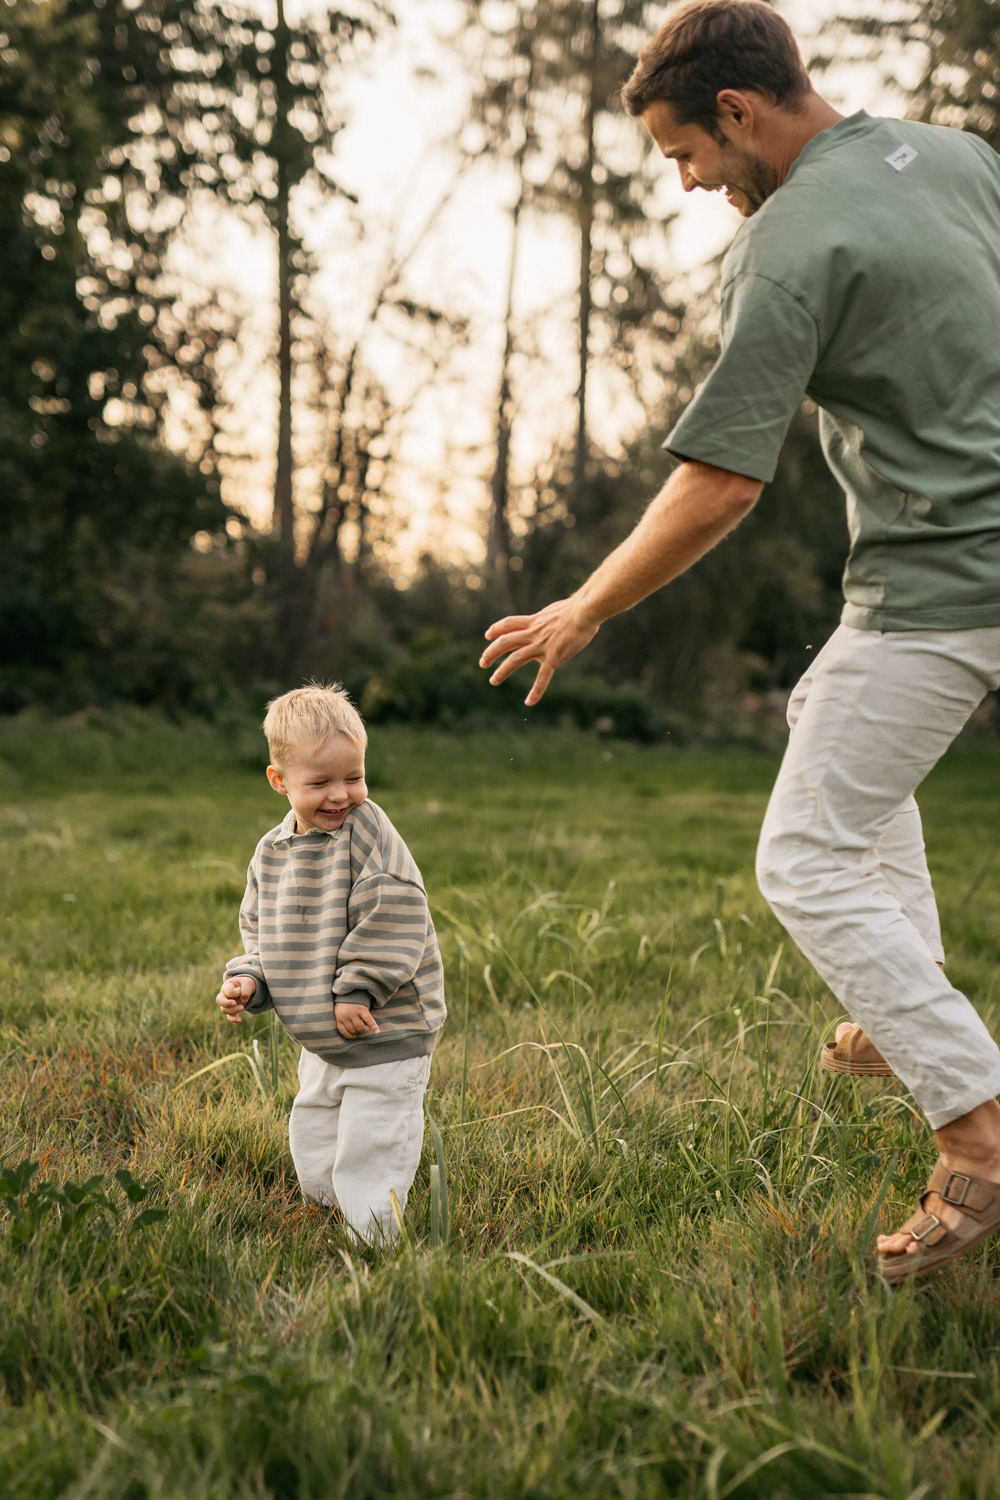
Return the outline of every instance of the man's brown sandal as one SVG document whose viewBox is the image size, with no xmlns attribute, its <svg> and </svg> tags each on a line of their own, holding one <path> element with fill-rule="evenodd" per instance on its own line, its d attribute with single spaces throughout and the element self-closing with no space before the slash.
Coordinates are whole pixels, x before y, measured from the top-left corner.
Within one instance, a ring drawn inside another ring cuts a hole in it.
<svg viewBox="0 0 1000 1500">
<path fill-rule="evenodd" d="M 949 1171 L 939 1159 L 920 1201 L 920 1209 L 901 1227 L 900 1233 L 909 1233 L 920 1246 L 914 1253 L 879 1254 L 879 1268 L 885 1281 L 892 1284 L 923 1274 L 950 1261 L 1000 1229 L 1000 1184 L 971 1175 Z M 930 1194 L 935 1192 L 948 1204 L 961 1210 L 963 1218 L 955 1229 L 947 1227 L 938 1216 L 925 1210 L 925 1204 Z"/>
<path fill-rule="evenodd" d="M 826 1041 L 821 1051 L 821 1066 L 831 1072 L 861 1076 L 895 1076 L 892 1068 L 866 1035 L 859 1029 L 854 1029 L 838 1040 Z"/>
</svg>

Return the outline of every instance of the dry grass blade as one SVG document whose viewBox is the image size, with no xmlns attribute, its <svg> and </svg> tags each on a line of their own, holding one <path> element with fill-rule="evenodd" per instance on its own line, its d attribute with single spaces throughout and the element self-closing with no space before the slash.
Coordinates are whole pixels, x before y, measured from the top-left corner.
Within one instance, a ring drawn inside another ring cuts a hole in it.
<svg viewBox="0 0 1000 1500">
<path fill-rule="evenodd" d="M 526 1266 L 552 1287 L 580 1313 L 603 1331 L 609 1331 L 607 1322 L 595 1309 L 561 1280 L 528 1256 L 520 1252 L 507 1252 L 507 1258 L 517 1264 Z"/>
</svg>

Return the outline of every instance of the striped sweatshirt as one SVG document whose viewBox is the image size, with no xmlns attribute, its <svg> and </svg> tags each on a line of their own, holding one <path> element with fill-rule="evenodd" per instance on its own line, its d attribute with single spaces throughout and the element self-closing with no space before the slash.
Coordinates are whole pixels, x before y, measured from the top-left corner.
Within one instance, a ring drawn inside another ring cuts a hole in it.
<svg viewBox="0 0 1000 1500">
<path fill-rule="evenodd" d="M 228 961 L 226 976 L 250 975 L 258 987 L 245 1009 L 255 1014 L 273 1007 L 292 1039 L 327 1061 L 344 1066 L 363 1066 L 431 1053 L 446 1015 L 441 959 L 419 869 L 384 812 L 369 799 L 350 812 L 339 830 L 294 832 L 294 811 L 260 840 L 250 864 L 239 920 L 246 954 Z M 334 1018 L 334 1001 L 363 1004 L 376 1011 L 380 1032 L 349 1040 L 339 1035 Z"/>
</svg>

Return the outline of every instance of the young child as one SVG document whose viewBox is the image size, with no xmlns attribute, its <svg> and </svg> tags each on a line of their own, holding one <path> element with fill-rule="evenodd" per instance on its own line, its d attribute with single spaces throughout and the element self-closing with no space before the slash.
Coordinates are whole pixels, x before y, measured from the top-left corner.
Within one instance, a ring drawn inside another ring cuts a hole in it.
<svg viewBox="0 0 1000 1500">
<path fill-rule="evenodd" d="M 291 805 L 283 821 L 262 837 L 251 861 L 239 921 L 246 955 L 230 960 L 217 1002 L 230 1022 L 272 1008 L 302 1050 L 289 1130 L 292 1159 L 305 1197 L 340 1207 L 351 1230 L 365 1240 L 392 1239 L 398 1231 L 389 1192 L 403 1208 L 419 1162 L 423 1133 L 423 1103 L 433 1050 L 446 1015 L 441 961 L 420 872 L 383 810 L 367 799 L 365 775 L 366 730 L 347 694 L 340 687 L 311 684 L 271 701 L 263 725 L 269 748 L 268 781 Z"/>
</svg>

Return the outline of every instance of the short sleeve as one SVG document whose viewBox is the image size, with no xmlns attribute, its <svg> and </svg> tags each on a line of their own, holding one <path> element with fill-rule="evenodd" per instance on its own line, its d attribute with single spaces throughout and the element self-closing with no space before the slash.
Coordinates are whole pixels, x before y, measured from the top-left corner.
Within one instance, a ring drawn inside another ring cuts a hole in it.
<svg viewBox="0 0 1000 1500">
<path fill-rule="evenodd" d="M 722 351 L 717 363 L 662 445 L 679 459 L 706 463 L 768 483 L 773 478 L 781 447 L 792 418 L 805 393 L 820 354 L 817 321 L 799 297 L 768 278 L 754 272 L 742 272 L 730 279 L 722 295 Z"/>
</svg>

